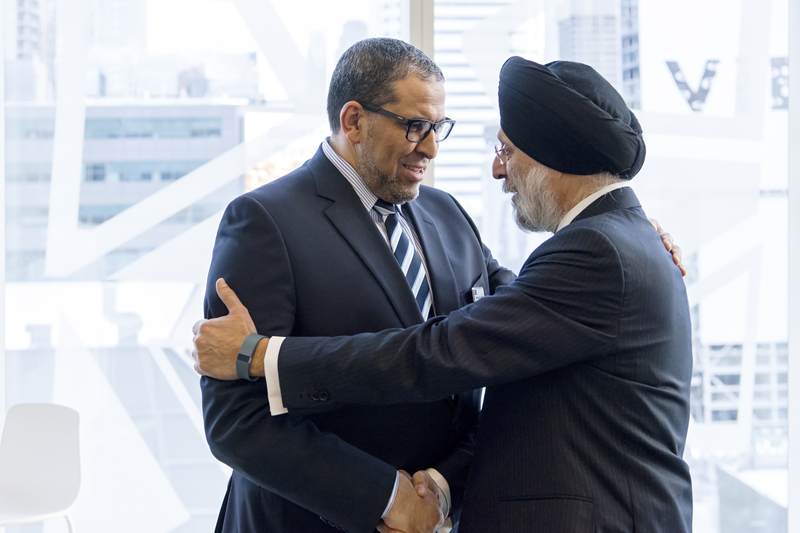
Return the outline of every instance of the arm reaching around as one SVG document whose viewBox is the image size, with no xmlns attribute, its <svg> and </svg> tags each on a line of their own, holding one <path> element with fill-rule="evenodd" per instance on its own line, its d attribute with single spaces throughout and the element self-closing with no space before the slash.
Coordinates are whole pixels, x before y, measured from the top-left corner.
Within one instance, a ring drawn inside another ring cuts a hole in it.
<svg viewBox="0 0 800 533">
<path fill-rule="evenodd" d="M 195 361 L 195 369 L 199 374 L 222 380 L 238 380 L 235 366 L 240 347 L 250 333 L 258 333 L 248 311 L 223 278 L 216 281 L 217 294 L 229 310 L 229 314 L 215 319 L 197 321 L 193 326 L 194 340 L 193 357 Z M 671 253 L 673 262 L 680 270 L 682 275 L 686 276 L 686 270 L 682 263 L 682 249 L 674 243 L 673 237 L 655 219 L 649 218 L 650 222 L 659 235 L 666 250 Z M 269 339 L 262 339 L 257 346 L 250 365 L 249 376 L 264 376 L 264 356 Z"/>
</svg>

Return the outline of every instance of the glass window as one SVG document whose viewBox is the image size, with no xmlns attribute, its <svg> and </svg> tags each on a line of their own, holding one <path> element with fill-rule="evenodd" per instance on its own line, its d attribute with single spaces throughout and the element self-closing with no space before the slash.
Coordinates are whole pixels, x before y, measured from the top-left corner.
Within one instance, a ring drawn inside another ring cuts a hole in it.
<svg viewBox="0 0 800 533">
<path fill-rule="evenodd" d="M 85 127 L 85 135 L 87 139 L 144 138 L 181 138 L 204 137 L 220 137 L 222 125 L 219 118 L 162 119 L 154 118 L 142 118 L 130 119 L 87 119 Z"/>
</svg>

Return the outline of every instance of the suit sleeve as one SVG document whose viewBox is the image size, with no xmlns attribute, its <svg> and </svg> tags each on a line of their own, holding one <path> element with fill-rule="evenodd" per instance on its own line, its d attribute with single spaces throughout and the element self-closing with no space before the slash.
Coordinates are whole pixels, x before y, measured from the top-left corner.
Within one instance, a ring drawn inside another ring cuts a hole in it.
<svg viewBox="0 0 800 533">
<path fill-rule="evenodd" d="M 614 350 L 623 304 L 624 277 L 619 255 L 614 247 L 600 232 L 590 229 L 568 231 L 555 245 L 546 243 L 529 258 L 515 281 L 472 305 L 412 328 L 346 337 L 324 338 L 287 338 L 282 347 L 278 365 L 284 405 L 291 410 L 310 407 L 313 403 L 301 394 L 303 388 L 314 387 L 328 392 L 328 403 L 379 404 L 430 401 L 460 391 L 512 382 L 578 362 L 609 355 Z"/>
<path fill-rule="evenodd" d="M 258 485 L 299 505 L 350 531 L 372 533 L 384 510 L 395 482 L 396 470 L 390 465 L 343 441 L 333 434 L 320 432 L 312 422 L 299 415 L 270 416 L 266 387 L 263 378 L 256 381 L 220 381 L 204 377 L 201 382 L 205 428 L 210 449 L 217 458 Z M 225 213 L 217 235 L 208 281 L 205 303 L 205 317 L 211 318 L 227 314 L 227 310 L 216 295 L 214 281 L 223 276 L 249 310 L 259 332 L 269 335 L 285 335 L 291 332 L 294 321 L 295 305 L 291 265 L 279 230 L 265 208 L 254 199 L 244 196 L 233 201 Z"/>
</svg>

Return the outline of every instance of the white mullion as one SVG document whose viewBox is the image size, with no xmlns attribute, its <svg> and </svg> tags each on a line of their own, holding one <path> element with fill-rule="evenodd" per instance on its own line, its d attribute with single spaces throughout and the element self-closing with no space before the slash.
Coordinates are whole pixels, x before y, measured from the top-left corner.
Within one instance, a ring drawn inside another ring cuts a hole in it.
<svg viewBox="0 0 800 533">
<path fill-rule="evenodd" d="M 2 253 L 0 257 L 0 420 L 5 420 L 6 373 L 5 342 L 5 279 L 6 275 L 5 260 L 6 256 L 5 225 L 6 216 L 5 211 L 6 204 L 5 191 L 6 178 L 5 171 L 5 151 L 6 147 L 5 140 L 5 74 L 4 69 L 5 63 L 3 59 L 0 63 L 0 146 L 2 150 L 0 154 L 0 196 L 0 249 Z M 5 28 L 6 2 L 1 2 L 0 7 L 0 28 Z M 0 58 L 6 58 L 4 49 L 5 39 L 0 37 Z M 0 427 L 4 426 L 0 422 Z"/>
<path fill-rule="evenodd" d="M 788 136 L 788 249 L 788 349 L 789 353 L 788 392 L 788 532 L 800 531 L 800 83 L 789 83 Z M 800 33 L 792 30 L 800 26 L 800 2 L 790 0 L 788 7 L 789 48 L 788 53 L 790 72 L 800 73 Z"/>
</svg>

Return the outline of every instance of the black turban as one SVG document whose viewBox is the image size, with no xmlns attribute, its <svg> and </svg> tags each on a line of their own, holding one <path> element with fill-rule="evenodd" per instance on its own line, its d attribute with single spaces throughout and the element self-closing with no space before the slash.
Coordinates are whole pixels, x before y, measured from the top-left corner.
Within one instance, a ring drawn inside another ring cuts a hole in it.
<svg viewBox="0 0 800 533">
<path fill-rule="evenodd" d="M 500 70 L 499 103 L 502 130 L 512 143 L 526 154 L 541 164 L 567 174 L 586 175 L 607 172 L 629 180 L 638 173 L 645 159 L 645 146 L 640 125 L 620 95 L 604 78 L 588 65 L 566 61 L 555 61 L 544 66 L 520 57 L 510 57 Z"/>
</svg>

